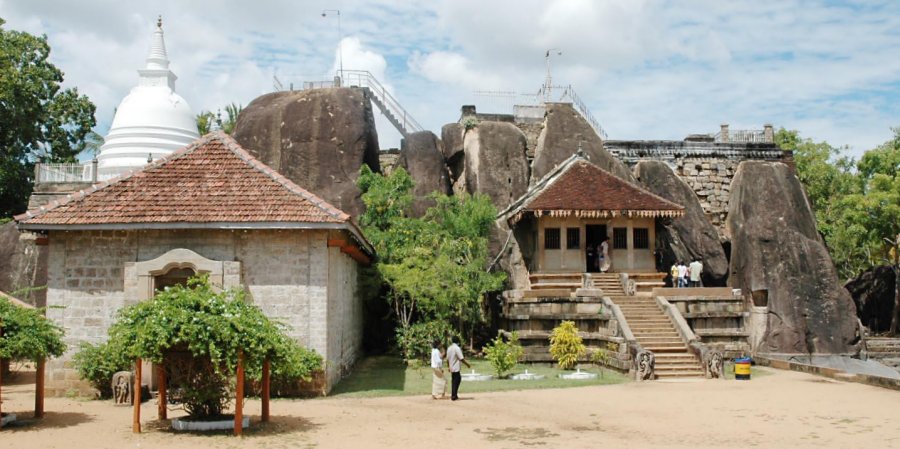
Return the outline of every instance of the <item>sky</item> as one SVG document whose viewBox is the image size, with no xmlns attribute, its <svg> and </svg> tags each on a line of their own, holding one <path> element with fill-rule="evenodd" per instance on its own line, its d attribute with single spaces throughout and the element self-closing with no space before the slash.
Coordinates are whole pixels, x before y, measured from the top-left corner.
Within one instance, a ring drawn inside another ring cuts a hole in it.
<svg viewBox="0 0 900 449">
<path fill-rule="evenodd" d="M 439 135 L 441 125 L 458 120 L 462 104 L 475 104 L 479 112 L 511 113 L 513 103 L 530 103 L 547 76 L 547 50 L 554 85 L 571 85 L 612 139 L 681 139 L 692 133 L 716 133 L 723 122 L 735 129 L 761 129 L 765 123 L 800 131 L 802 136 L 846 147 L 853 157 L 891 138 L 891 127 L 900 126 L 900 1 L 765 1 L 561 0 L 477 1 L 473 0 L 399 1 L 378 0 L 340 1 L 240 0 L 135 2 L 127 0 L 0 0 L 0 14 L 6 28 L 48 35 L 52 61 L 65 72 L 65 87 L 76 87 L 97 105 L 97 131 L 105 135 L 118 103 L 137 82 L 136 70 L 144 64 L 157 16 L 161 15 L 171 67 L 178 77 L 176 89 L 196 111 L 219 109 L 232 102 L 246 105 L 259 95 L 273 91 L 274 76 L 285 86 L 331 79 L 342 58 L 344 69 L 370 70 L 423 126 Z M 376 121 L 382 148 L 399 147 L 400 136 L 381 117 Z"/>
</svg>

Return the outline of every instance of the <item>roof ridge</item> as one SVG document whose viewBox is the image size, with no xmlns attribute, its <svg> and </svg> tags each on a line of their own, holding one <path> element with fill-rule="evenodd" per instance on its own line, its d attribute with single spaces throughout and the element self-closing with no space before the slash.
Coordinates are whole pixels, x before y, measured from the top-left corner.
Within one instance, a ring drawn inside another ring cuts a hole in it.
<svg viewBox="0 0 900 449">
<path fill-rule="evenodd" d="M 29 210 L 12 218 L 16 221 L 28 220 L 39 217 L 59 207 L 82 199 L 88 195 L 100 190 L 108 188 L 130 179 L 140 173 L 156 168 L 190 153 L 211 141 L 214 133 L 209 133 L 182 148 L 153 161 L 142 167 L 137 169 L 127 171 L 119 175 L 92 185 L 88 188 L 69 194 L 62 198 L 54 200 L 40 207 L 36 210 Z"/>
</svg>

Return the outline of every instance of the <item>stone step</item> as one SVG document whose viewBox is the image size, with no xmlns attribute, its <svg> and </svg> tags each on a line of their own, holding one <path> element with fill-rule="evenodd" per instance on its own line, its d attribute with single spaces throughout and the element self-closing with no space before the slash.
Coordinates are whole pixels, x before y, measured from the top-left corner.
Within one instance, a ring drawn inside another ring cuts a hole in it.
<svg viewBox="0 0 900 449">
<path fill-rule="evenodd" d="M 657 360 L 654 368 L 658 371 L 686 371 L 691 370 L 702 371 L 701 366 L 695 361 L 675 364 L 669 363 L 661 363 Z"/>
<path fill-rule="evenodd" d="M 697 358 L 695 355 L 688 353 L 663 353 L 656 356 L 657 362 L 674 363 L 681 363 L 682 361 L 689 362 L 698 363 Z"/>
<path fill-rule="evenodd" d="M 663 343 L 684 344 L 680 337 L 664 337 L 636 336 L 636 339 L 643 345 L 659 343 Z"/>
<path fill-rule="evenodd" d="M 548 282 L 549 283 L 535 283 L 531 284 L 531 290 L 544 289 L 577 289 L 582 287 L 582 283 L 562 283 L 556 282 L 552 283 Z"/>
<path fill-rule="evenodd" d="M 642 345 L 645 349 L 655 353 L 676 352 L 683 352 L 686 350 L 686 346 L 682 343 L 680 344 L 672 344 L 670 345 L 658 344 Z"/>
<path fill-rule="evenodd" d="M 568 298 L 572 296 L 573 290 L 569 289 L 540 289 L 538 290 L 526 290 L 522 292 L 523 298 L 555 298 L 559 297 L 564 298 Z"/>
<path fill-rule="evenodd" d="M 664 338 L 662 337 L 671 338 L 681 338 L 676 332 L 633 332 L 636 339 L 649 338 Z"/>
<path fill-rule="evenodd" d="M 703 371 L 698 369 L 698 370 L 671 371 L 656 372 L 657 378 L 693 378 L 704 377 Z"/>
</svg>

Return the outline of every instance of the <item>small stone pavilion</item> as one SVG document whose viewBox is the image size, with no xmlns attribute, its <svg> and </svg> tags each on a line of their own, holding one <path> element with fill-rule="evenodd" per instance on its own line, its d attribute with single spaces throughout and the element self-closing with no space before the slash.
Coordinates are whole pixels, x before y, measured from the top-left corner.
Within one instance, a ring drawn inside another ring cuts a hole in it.
<svg viewBox="0 0 900 449">
<path fill-rule="evenodd" d="M 207 274 L 215 286 L 244 288 L 248 298 L 270 316 L 288 324 L 290 336 L 322 355 L 327 365 L 322 387 L 327 392 L 361 355 L 363 307 L 358 291 L 357 268 L 369 262 L 374 250 L 348 215 L 287 179 L 254 158 L 225 133 L 212 133 L 140 170 L 123 175 L 16 217 L 20 230 L 38 233 L 49 245 L 48 317 L 65 328 L 69 353 L 48 364 L 48 389 L 58 394 L 73 388 L 87 390 L 70 363 L 81 342 L 102 343 L 120 308 L 152 297 L 156 290 L 179 283 L 196 274 Z"/>
<path fill-rule="evenodd" d="M 575 154 L 562 163 L 537 183 L 522 197 L 500 213 L 500 219 L 506 221 L 516 234 L 530 273 L 582 273 L 599 271 L 595 252 L 603 237 L 609 237 L 610 272 L 656 272 L 654 255 L 655 247 L 655 224 L 657 219 L 684 215 L 684 208 L 622 179 L 592 164 L 580 154 Z"/>
</svg>

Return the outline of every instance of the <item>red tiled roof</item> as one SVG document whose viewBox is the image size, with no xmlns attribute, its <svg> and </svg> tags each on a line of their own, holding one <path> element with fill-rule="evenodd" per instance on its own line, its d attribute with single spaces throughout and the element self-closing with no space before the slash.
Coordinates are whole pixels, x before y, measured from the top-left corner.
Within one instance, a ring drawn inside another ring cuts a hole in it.
<svg viewBox="0 0 900 449">
<path fill-rule="evenodd" d="M 519 206 L 513 209 L 511 221 L 516 222 L 524 212 L 532 212 L 537 215 L 566 216 L 599 217 L 623 215 L 628 216 L 679 216 L 683 214 L 683 207 L 619 178 L 581 158 L 575 158 L 541 181 L 519 201 Z"/>
<path fill-rule="evenodd" d="M 40 225 L 110 225 L 133 224 L 273 223 L 348 223 L 350 216 L 295 184 L 253 157 L 226 134 L 218 132 L 203 137 L 192 144 L 144 168 L 69 196 L 40 209 L 17 216 L 16 220 L 32 229 L 40 229 Z"/>
</svg>

